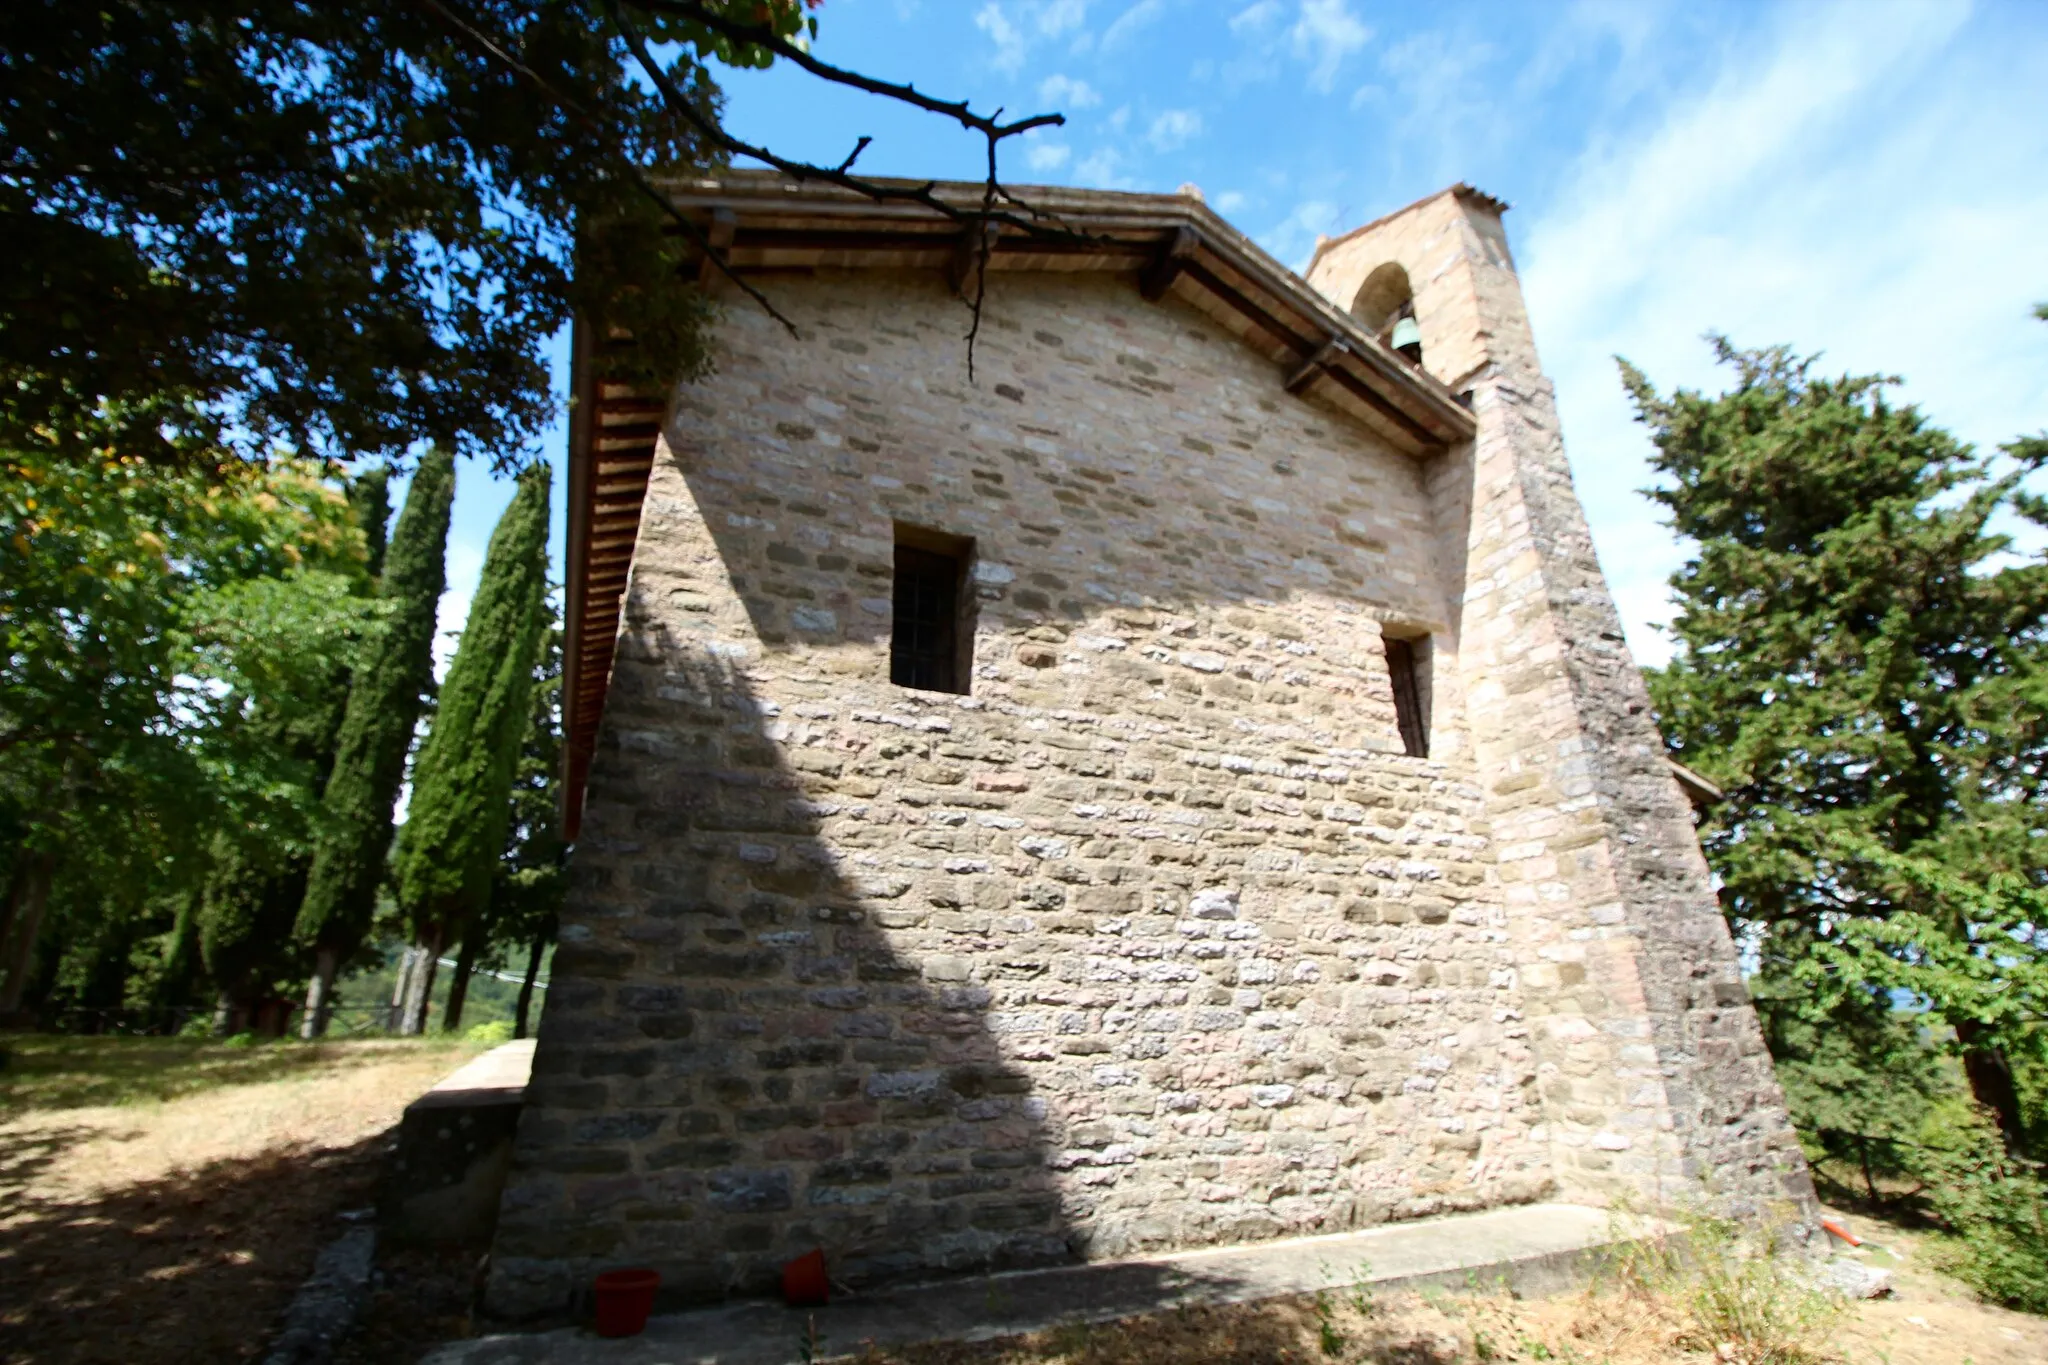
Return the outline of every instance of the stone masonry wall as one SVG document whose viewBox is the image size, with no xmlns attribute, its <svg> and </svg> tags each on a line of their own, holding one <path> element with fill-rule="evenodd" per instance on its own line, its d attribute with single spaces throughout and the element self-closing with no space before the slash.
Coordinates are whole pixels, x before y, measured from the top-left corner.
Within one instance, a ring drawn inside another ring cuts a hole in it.
<svg viewBox="0 0 2048 1365">
<path fill-rule="evenodd" d="M 490 1305 L 509 1314 L 560 1308 L 596 1268 L 651 1263 L 688 1299 L 767 1289 L 780 1262 L 818 1245 L 850 1282 L 1267 1238 L 1541 1197 L 1554 1183 L 1510 913 L 1526 914 L 1524 875 L 1503 886 L 1457 656 L 1465 529 L 1439 488 L 1471 452 L 1423 465 L 1380 447 L 1343 417 L 1283 393 L 1278 372 L 1186 307 L 1145 303 L 1127 279 L 996 276 L 971 387 L 964 376 L 964 308 L 930 275 L 823 274 L 768 282 L 804 340 L 739 304 L 721 327 L 718 375 L 682 391 L 653 475 L 532 1084 L 493 1260 Z M 978 616 L 971 696 L 910 692 L 887 683 L 893 521 L 975 537 Z M 1383 623 L 1433 636 L 1433 757 L 1402 753 L 1379 633 Z M 1484 725 L 1501 728 L 1501 699 L 1488 691 Z"/>
<path fill-rule="evenodd" d="M 1395 260 L 1410 274 L 1427 367 L 1455 389 L 1470 391 L 1481 429 L 1471 464 L 1440 464 L 1431 487 L 1446 520 L 1467 523 L 1466 583 L 1458 627 L 1472 746 L 1538 1052 L 1541 1095 L 1562 1189 L 1579 1198 L 1692 1199 L 1707 1191 L 1742 1209 L 1783 1200 L 1810 1209 L 1812 1190 L 1685 804 L 1663 760 L 1663 748 L 1572 487 L 1549 381 L 1543 376 L 1498 211 L 1450 191 L 1320 249 L 1309 281 L 1344 307 L 1374 267 Z"/>
</svg>

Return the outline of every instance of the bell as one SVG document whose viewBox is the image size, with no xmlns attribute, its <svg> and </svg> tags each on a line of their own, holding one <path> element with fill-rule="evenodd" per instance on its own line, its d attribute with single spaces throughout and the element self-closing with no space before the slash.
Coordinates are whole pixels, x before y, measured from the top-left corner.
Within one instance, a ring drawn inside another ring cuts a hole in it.
<svg viewBox="0 0 2048 1365">
<path fill-rule="evenodd" d="M 1422 356 L 1422 338 L 1418 324 L 1413 317 L 1404 316 L 1395 323 L 1391 336 L 1391 346 L 1413 363 L 1420 364 Z"/>
</svg>

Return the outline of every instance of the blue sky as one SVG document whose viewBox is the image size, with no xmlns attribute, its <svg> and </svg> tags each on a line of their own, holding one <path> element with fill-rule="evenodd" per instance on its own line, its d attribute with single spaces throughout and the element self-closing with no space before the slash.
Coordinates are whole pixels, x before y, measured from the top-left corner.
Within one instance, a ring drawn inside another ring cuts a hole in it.
<svg viewBox="0 0 2048 1365">
<path fill-rule="evenodd" d="M 1645 498 L 1647 444 L 1626 409 L 1611 357 L 1631 358 L 1662 387 L 1719 385 L 1703 332 L 1824 352 L 1826 368 L 1904 374 L 1906 395 L 1964 438 L 1987 446 L 2048 427 L 2048 327 L 2028 315 L 2048 294 L 2048 2 L 1939 0 L 1706 4 L 1640 0 L 1390 3 L 1385 0 L 827 0 L 816 51 L 827 60 L 1014 115 L 1060 109 L 1069 124 L 1005 145 L 1006 180 L 1167 191 L 1187 182 L 1286 265 L 1303 267 L 1318 233 L 1336 233 L 1461 179 L 1511 202 L 1507 224 L 1594 538 L 1640 662 L 1665 659 L 1666 578 L 1685 555 Z M 779 69 L 726 74 L 729 128 L 786 154 L 837 163 L 862 133 L 876 138 L 859 165 L 870 173 L 975 178 L 981 142 L 944 122 Z M 507 486 L 466 467 L 459 486 L 443 629 L 459 626 Z"/>
</svg>

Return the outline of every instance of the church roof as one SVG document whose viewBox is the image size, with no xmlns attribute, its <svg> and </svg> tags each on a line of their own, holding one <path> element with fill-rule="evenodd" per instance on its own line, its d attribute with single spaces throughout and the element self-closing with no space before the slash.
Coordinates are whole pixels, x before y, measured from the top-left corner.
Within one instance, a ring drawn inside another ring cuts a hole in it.
<svg viewBox="0 0 2048 1365">
<path fill-rule="evenodd" d="M 1470 441 L 1476 429 L 1472 415 L 1443 384 L 1405 360 L 1188 192 L 1166 195 L 1044 187 L 1013 188 L 1047 229 L 1001 228 L 987 247 L 989 274 L 1083 272 L 1131 276 L 1147 299 L 1174 298 L 1201 312 L 1274 363 L 1279 387 L 1346 412 L 1395 449 L 1420 457 Z M 622 599 L 666 405 L 663 398 L 596 381 L 590 364 L 592 339 L 578 332 L 570 442 L 564 705 L 566 739 L 565 832 L 573 839 L 609 679 Z M 979 249 L 976 233 L 924 204 L 873 199 L 833 186 L 797 183 L 773 172 L 734 171 L 715 178 L 670 181 L 671 198 L 734 272 L 742 276 L 807 270 L 924 269 L 946 272 L 957 288 L 968 289 Z M 948 204 L 970 212 L 984 201 L 979 182 L 872 181 L 905 190 L 924 188 Z M 712 287 L 722 272 L 700 258 L 698 278 Z"/>
</svg>

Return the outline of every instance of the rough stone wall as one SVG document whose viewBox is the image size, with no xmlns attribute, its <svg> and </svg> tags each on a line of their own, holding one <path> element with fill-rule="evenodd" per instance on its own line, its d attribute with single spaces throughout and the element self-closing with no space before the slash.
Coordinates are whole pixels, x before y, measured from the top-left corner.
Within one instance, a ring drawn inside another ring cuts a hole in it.
<svg viewBox="0 0 2048 1365">
<path fill-rule="evenodd" d="M 1466 725 L 1454 629 L 1465 535 L 1430 489 L 1446 476 L 1380 447 L 1343 417 L 1283 393 L 1278 373 L 1188 308 L 1144 303 L 1127 279 L 996 277 L 971 388 L 963 372 L 964 310 L 933 276 L 823 275 L 772 282 L 803 342 L 743 305 L 722 325 L 719 374 L 682 392 L 654 473 L 524 1121 L 493 1260 L 491 1307 L 507 1314 L 559 1308 L 595 1268 L 653 1263 L 685 1298 L 764 1290 L 783 1260 L 822 1244 L 840 1278 L 862 1280 L 1316 1232 L 1542 1196 L 1551 1186 L 1515 953 Z M 978 623 L 971 696 L 905 691 L 887 683 L 893 520 L 977 538 Z M 1382 622 L 1433 634 L 1433 758 L 1402 753 L 1380 639 Z"/>
<path fill-rule="evenodd" d="M 1481 429 L 1471 464 L 1443 463 L 1431 485 L 1446 524 L 1468 527 L 1459 660 L 1476 763 L 1538 1050 L 1541 1093 L 1559 1181 L 1568 1194 L 1589 1198 L 1687 1199 L 1709 1189 L 1740 1208 L 1787 1199 L 1810 1206 L 1811 1188 L 1682 796 L 1662 760 L 1663 748 L 1571 484 L 1549 382 L 1542 374 L 1499 214 L 1483 203 L 1449 192 L 1324 247 L 1310 271 L 1310 282 L 1343 307 L 1378 264 L 1398 260 L 1411 277 L 1427 367 L 1456 390 L 1470 391 Z"/>
</svg>

